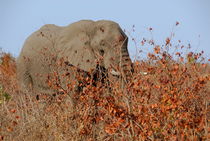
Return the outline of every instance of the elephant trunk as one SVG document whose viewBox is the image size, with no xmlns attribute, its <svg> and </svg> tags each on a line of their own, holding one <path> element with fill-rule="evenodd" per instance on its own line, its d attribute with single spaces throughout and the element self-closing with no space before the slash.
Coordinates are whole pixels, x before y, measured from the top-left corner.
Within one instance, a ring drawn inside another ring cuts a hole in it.
<svg viewBox="0 0 210 141">
<path fill-rule="evenodd" d="M 128 53 L 127 44 L 128 46 L 128 38 L 126 37 L 123 44 L 121 48 L 120 55 L 121 60 L 120 62 L 120 66 L 123 77 L 126 82 L 129 81 L 130 77 L 131 79 L 132 71 L 132 63 Z"/>
</svg>

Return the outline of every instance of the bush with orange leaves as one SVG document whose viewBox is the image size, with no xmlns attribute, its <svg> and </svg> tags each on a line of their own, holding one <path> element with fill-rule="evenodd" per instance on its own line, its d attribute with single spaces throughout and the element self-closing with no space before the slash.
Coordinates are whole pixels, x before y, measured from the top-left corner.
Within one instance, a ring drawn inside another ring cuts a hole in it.
<svg viewBox="0 0 210 141">
<path fill-rule="evenodd" d="M 1 52 L 0 55 L 0 94 L 1 92 L 0 97 L 0 103 L 4 102 L 2 101 L 4 100 L 8 100 L 10 97 L 9 93 L 11 93 L 13 93 L 16 88 L 17 84 L 16 86 L 16 71 L 15 60 L 10 54 Z M 5 91 L 10 92 L 8 93 L 4 92 Z"/>
<path fill-rule="evenodd" d="M 133 63 L 134 67 L 134 72 L 129 82 L 123 88 L 121 81 L 105 83 L 97 81 L 95 86 L 91 85 L 93 80 L 89 78 L 85 78 L 78 76 L 85 84 L 80 92 L 75 91 L 74 96 L 76 103 L 74 109 L 70 108 L 68 100 L 68 91 L 72 90 L 73 84 L 69 86 L 67 90 L 64 90 L 62 94 L 53 96 L 43 95 L 38 100 L 29 93 L 20 92 L 16 86 L 15 77 L 15 65 L 14 60 L 9 54 L 3 54 L 1 58 L 2 62 L 0 66 L 1 84 L 4 89 L 3 91 L 11 95 L 11 99 L 0 103 L 0 140 L 91 140 L 150 140 L 208 140 L 210 132 L 209 122 L 210 118 L 210 100 L 210 65 L 202 59 L 203 52 L 199 53 L 190 52 L 186 54 L 181 53 L 183 46 L 179 46 L 180 51 L 175 50 L 171 53 L 170 49 L 173 48 L 171 38 L 167 38 L 163 46 L 155 45 L 154 41 L 143 39 L 142 45 L 148 44 L 154 47 L 153 52 L 148 53 L 148 58 L 143 61 L 136 61 Z M 55 74 L 55 81 L 57 76 Z"/>
</svg>

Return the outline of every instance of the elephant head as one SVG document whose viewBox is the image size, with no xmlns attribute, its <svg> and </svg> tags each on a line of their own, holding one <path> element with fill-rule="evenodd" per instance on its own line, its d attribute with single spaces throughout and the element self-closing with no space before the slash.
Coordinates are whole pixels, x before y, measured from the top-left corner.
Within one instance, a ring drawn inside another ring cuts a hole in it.
<svg viewBox="0 0 210 141">
<path fill-rule="evenodd" d="M 107 70 L 110 74 L 118 76 L 122 74 L 125 78 L 130 75 L 131 67 L 131 61 L 129 57 L 128 50 L 127 51 L 128 38 L 117 23 L 112 21 L 102 20 L 97 22 L 89 21 L 80 21 L 69 26 L 65 27 L 64 31 L 59 40 L 60 42 L 59 45 L 63 46 L 58 48 L 65 48 L 65 49 L 62 55 L 65 54 L 64 56 L 69 56 L 68 61 L 71 64 L 78 67 L 83 70 L 88 71 L 93 70 L 99 65 Z M 72 38 L 72 33 L 77 32 L 76 37 Z"/>
</svg>

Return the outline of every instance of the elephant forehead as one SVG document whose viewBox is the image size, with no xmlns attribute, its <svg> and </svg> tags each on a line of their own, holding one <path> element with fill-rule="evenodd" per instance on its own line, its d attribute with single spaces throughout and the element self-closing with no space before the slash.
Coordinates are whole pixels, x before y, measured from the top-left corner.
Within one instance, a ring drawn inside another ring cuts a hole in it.
<svg viewBox="0 0 210 141">
<path fill-rule="evenodd" d="M 113 21 L 107 20 L 100 20 L 95 23 L 97 23 L 103 25 L 117 25 L 119 24 Z"/>
</svg>

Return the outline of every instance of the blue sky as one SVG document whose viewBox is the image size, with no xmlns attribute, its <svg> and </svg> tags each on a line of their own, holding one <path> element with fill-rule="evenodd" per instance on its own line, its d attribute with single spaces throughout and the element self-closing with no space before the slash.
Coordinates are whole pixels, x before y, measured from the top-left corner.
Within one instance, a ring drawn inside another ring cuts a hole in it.
<svg viewBox="0 0 210 141">
<path fill-rule="evenodd" d="M 169 36 L 176 21 L 180 21 L 180 25 L 174 29 L 176 35 L 175 40 L 181 39 L 184 45 L 190 43 L 192 46 L 192 51 L 198 51 L 205 50 L 205 56 L 210 57 L 210 0 L 103 0 L 105 1 L 99 0 L 49 0 L 0 0 L 0 46 L 4 51 L 9 52 L 15 56 L 18 56 L 25 40 L 31 33 L 39 29 L 43 24 L 54 24 L 64 26 L 76 21 L 83 19 L 90 19 L 95 20 L 106 19 L 118 22 L 122 28 L 130 32 L 132 31 L 132 26 L 135 25 L 135 33 L 131 33 L 138 42 L 144 37 L 148 38 L 153 37 L 157 43 L 163 43 L 166 37 Z M 135 50 L 134 44 L 130 38 L 129 43 L 129 51 L 131 56 L 135 55 Z M 153 28 L 152 36 L 148 31 L 149 26 Z M 147 48 L 139 46 L 140 49 L 147 51 Z"/>
</svg>

